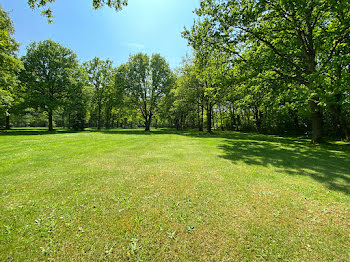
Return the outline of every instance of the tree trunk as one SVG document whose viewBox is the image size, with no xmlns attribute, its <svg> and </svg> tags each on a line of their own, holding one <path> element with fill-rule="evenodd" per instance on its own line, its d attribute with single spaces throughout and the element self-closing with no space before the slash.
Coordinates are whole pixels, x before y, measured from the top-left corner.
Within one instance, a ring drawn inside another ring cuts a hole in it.
<svg viewBox="0 0 350 262">
<path fill-rule="evenodd" d="M 311 100 L 310 99 L 309 103 L 311 111 L 312 125 L 312 142 L 315 143 L 320 143 L 322 139 L 322 116 L 320 107 L 319 107 L 315 101 Z"/>
<path fill-rule="evenodd" d="M 98 130 L 102 129 L 101 128 L 101 105 L 99 102 L 98 107 Z"/>
<path fill-rule="evenodd" d="M 6 130 L 10 130 L 10 115 L 7 111 L 6 116 L 6 124 L 5 128 Z"/>
<path fill-rule="evenodd" d="M 212 133 L 212 104 L 210 103 L 208 103 L 207 112 L 207 131 L 208 133 Z"/>
<path fill-rule="evenodd" d="M 180 128 L 179 122 L 179 118 L 177 117 L 176 116 L 175 122 L 176 130 L 179 130 Z"/>
<path fill-rule="evenodd" d="M 230 130 L 234 130 L 234 128 L 236 125 L 236 120 L 233 107 L 230 103 L 230 110 L 229 108 L 230 112 Z"/>
<path fill-rule="evenodd" d="M 199 131 L 201 132 L 203 131 L 203 127 L 204 113 L 204 107 L 203 105 L 199 106 L 201 107 L 201 113 L 199 127 Z"/>
<path fill-rule="evenodd" d="M 146 116 L 145 127 L 145 131 L 150 131 L 150 128 L 152 115 L 147 116 L 149 117 Z"/>
<path fill-rule="evenodd" d="M 223 112 L 222 114 L 221 106 L 219 106 L 220 120 L 221 130 L 224 131 L 223 120 Z"/>
<path fill-rule="evenodd" d="M 48 113 L 49 114 L 48 118 L 49 124 L 49 131 L 53 131 L 53 111 L 50 109 Z"/>
</svg>

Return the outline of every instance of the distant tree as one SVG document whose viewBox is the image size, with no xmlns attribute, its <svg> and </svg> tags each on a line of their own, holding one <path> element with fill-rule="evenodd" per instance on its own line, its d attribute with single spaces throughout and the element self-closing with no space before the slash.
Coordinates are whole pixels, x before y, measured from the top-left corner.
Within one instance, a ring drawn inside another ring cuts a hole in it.
<svg viewBox="0 0 350 262">
<path fill-rule="evenodd" d="M 58 43 L 51 40 L 46 40 L 38 43 L 31 43 L 27 49 L 27 54 L 22 59 L 25 69 L 23 72 L 21 80 L 26 84 L 26 92 L 28 105 L 42 110 L 48 113 L 49 130 L 53 131 L 53 111 L 64 104 L 70 84 L 69 78 L 72 69 L 76 68 L 78 64 L 77 56 L 69 49 L 64 47 Z"/>
<path fill-rule="evenodd" d="M 82 66 L 78 65 L 75 67 L 70 69 L 69 74 L 69 82 L 67 91 L 67 95 L 65 99 L 64 110 L 68 120 L 68 128 L 75 130 L 84 130 L 85 126 L 85 119 L 90 97 L 89 95 L 91 87 L 88 86 L 88 78 L 86 72 Z"/>
<path fill-rule="evenodd" d="M 17 54 L 19 45 L 13 37 L 14 31 L 13 25 L 11 20 L 6 12 L 5 12 L 0 5 L 0 111 L 1 115 L 6 114 L 6 129 L 10 129 L 10 111 L 12 107 L 15 100 L 16 93 L 16 89 L 18 86 L 18 73 L 23 67 L 21 60 L 17 58 Z"/>
<path fill-rule="evenodd" d="M 175 114 L 175 126 L 179 128 L 184 126 L 188 116 L 192 118 L 197 118 L 197 126 L 199 131 L 203 131 L 204 109 L 205 105 L 204 96 L 204 85 L 200 80 L 196 71 L 193 63 L 191 64 L 185 64 L 180 70 L 179 75 L 176 80 L 176 85 L 174 90 L 175 100 L 173 103 L 173 111 Z"/>
<path fill-rule="evenodd" d="M 173 83 L 174 78 L 169 66 L 165 59 L 158 54 L 153 54 L 150 60 L 147 54 L 140 53 L 130 57 L 128 64 L 129 69 L 128 76 L 128 92 L 131 97 L 133 102 L 137 107 L 141 113 L 145 121 L 145 130 L 149 131 L 153 115 L 157 109 L 158 104 L 168 91 Z"/>
<path fill-rule="evenodd" d="M 104 113 L 105 117 L 104 121 L 105 123 L 105 127 L 108 128 L 112 127 L 114 121 L 117 117 L 118 109 L 121 109 L 124 105 L 125 90 L 126 86 L 127 76 L 127 66 L 124 64 L 122 64 L 112 72 L 113 76 L 111 81 L 113 81 L 109 87 L 106 91 L 106 97 L 104 105 Z"/>
<path fill-rule="evenodd" d="M 108 97 L 109 89 L 113 88 L 114 81 L 113 76 L 114 78 L 114 71 L 111 60 L 104 61 L 100 59 L 96 57 L 89 62 L 83 63 L 88 76 L 89 85 L 94 87 L 95 91 L 94 96 L 94 101 L 97 107 L 97 126 L 100 130 L 102 126 L 102 110 L 105 103 Z"/>
<path fill-rule="evenodd" d="M 46 17 L 47 17 L 49 23 L 52 23 L 53 14 L 51 8 L 46 8 L 45 10 L 45 6 L 49 3 L 52 3 L 56 1 L 54 0 L 27 0 L 29 6 L 33 9 L 42 9 L 41 14 Z M 128 2 L 128 0 L 92 0 L 92 5 L 94 9 L 99 9 L 103 7 L 103 6 L 107 6 L 116 10 L 120 10 L 125 6 L 127 6 Z"/>
</svg>

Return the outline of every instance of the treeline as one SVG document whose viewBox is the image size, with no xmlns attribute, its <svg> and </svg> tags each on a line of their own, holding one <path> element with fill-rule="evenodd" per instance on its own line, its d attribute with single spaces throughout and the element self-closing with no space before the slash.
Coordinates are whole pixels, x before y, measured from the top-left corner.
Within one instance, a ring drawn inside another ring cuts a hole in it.
<svg viewBox="0 0 350 262">
<path fill-rule="evenodd" d="M 0 126 L 8 129 L 12 126 L 48 126 L 48 130 L 53 130 L 55 126 L 78 130 L 82 130 L 87 127 L 107 128 L 124 127 L 144 127 L 149 130 L 152 122 L 158 122 L 158 115 L 159 107 L 167 95 L 174 86 L 176 78 L 165 59 L 158 54 L 150 56 L 141 53 L 131 56 L 125 64 L 115 67 L 111 60 L 102 60 L 96 57 L 88 62 L 80 63 L 75 52 L 51 40 L 31 43 L 27 48 L 26 54 L 19 59 L 17 55 L 19 45 L 12 36 L 14 32 L 11 21 L 5 11 L 1 9 L 1 43 L 5 43 L 2 50 L 0 107 Z"/>
<path fill-rule="evenodd" d="M 349 85 L 350 75 L 350 1 L 326 0 L 296 1 L 292 0 L 271 1 L 235 0 L 222 1 L 218 0 L 202 0 L 199 8 L 194 12 L 199 16 L 193 26 L 183 34 L 195 51 L 194 69 L 204 88 L 204 97 L 208 110 L 215 104 L 219 112 L 226 111 L 226 119 L 231 118 L 231 126 L 250 126 L 262 131 L 282 132 L 293 129 L 297 131 L 312 131 L 312 140 L 318 143 L 324 135 L 332 135 L 349 139 L 350 99 L 350 89 Z"/>
<path fill-rule="evenodd" d="M 174 82 L 174 76 L 165 59 L 158 54 L 149 57 L 145 54 L 138 54 L 131 56 L 128 62 L 118 67 L 114 67 L 112 61 L 95 58 L 81 65 L 73 51 L 51 40 L 47 40 L 36 43 L 31 43 L 27 49 L 27 53 L 18 63 L 22 65 L 22 69 L 19 73 L 17 83 L 12 90 L 11 104 L 6 107 L 6 127 L 10 128 L 10 119 L 15 126 L 33 126 L 48 125 L 49 130 L 53 130 L 55 125 L 61 127 L 66 127 L 77 130 L 82 130 L 86 127 L 108 128 L 115 127 L 126 127 L 134 123 L 138 126 L 145 126 L 146 130 L 150 129 L 153 116 L 157 113 L 158 105 L 170 90 Z"/>
<path fill-rule="evenodd" d="M 254 131 L 279 134 L 309 134 L 314 142 L 319 142 L 325 136 L 349 139 L 350 110 L 349 63 L 350 8 L 347 2 L 336 4 L 331 1 L 215 1 L 203 0 L 197 12 L 198 18 L 192 28 L 184 31 L 183 35 L 193 49 L 193 57 L 186 59 L 180 69 L 172 71 L 165 59 L 158 54 L 150 56 L 141 53 L 131 56 L 125 64 L 115 67 L 112 61 L 96 59 L 80 64 L 74 52 L 51 40 L 31 44 L 22 58 L 17 58 L 18 45 L 12 36 L 14 32 L 11 21 L 1 8 L 1 49 L 0 126 L 48 126 L 51 131 L 56 126 L 80 130 L 87 127 L 108 128 L 121 127 L 125 128 L 144 127 L 147 131 L 151 127 L 194 128 L 211 133 L 213 129 Z"/>
</svg>

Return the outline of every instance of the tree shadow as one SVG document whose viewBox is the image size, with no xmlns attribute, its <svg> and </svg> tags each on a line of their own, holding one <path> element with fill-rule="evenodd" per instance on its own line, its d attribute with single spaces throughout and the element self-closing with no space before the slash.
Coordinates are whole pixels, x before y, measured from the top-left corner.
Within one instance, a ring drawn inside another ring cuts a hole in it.
<svg viewBox="0 0 350 262">
<path fill-rule="evenodd" d="M 34 129 L 26 128 L 15 128 L 17 129 L 4 130 L 0 130 L 0 136 L 14 136 L 33 135 L 50 135 L 61 134 L 78 133 L 82 131 L 78 131 L 59 129 L 51 131 L 50 130 L 49 132 L 47 128 L 32 128 Z"/>
<path fill-rule="evenodd" d="M 55 135 L 60 134 L 79 133 L 83 133 L 81 132 L 87 133 L 91 132 L 92 133 L 117 134 L 134 135 L 150 135 L 171 134 L 180 134 L 181 131 L 177 131 L 176 129 L 155 129 L 151 131 L 145 131 L 142 129 L 101 129 L 101 130 L 90 128 L 83 131 L 77 131 L 66 129 L 57 129 L 50 131 L 46 128 L 17 128 L 9 130 L 0 130 L 0 136 L 11 136 L 34 135 Z"/>
<path fill-rule="evenodd" d="M 326 185 L 330 190 L 339 191 L 350 195 L 350 145 L 341 145 L 325 144 L 316 146 L 312 145 L 306 140 L 283 137 L 256 135 L 248 135 L 236 134 L 225 140 L 225 143 L 219 146 L 225 154 L 220 157 L 234 162 L 243 162 L 250 165 L 257 165 L 267 167 L 274 167 L 288 174 L 298 176 L 308 176 L 317 181 Z"/>
<path fill-rule="evenodd" d="M 102 130 L 93 129 L 87 130 L 90 132 L 98 132 L 106 134 L 115 134 L 134 135 L 152 135 L 171 134 L 180 134 L 178 133 L 180 132 L 175 129 L 171 129 L 161 128 L 159 129 L 154 129 L 150 131 L 146 131 L 142 129 L 100 129 Z"/>
</svg>

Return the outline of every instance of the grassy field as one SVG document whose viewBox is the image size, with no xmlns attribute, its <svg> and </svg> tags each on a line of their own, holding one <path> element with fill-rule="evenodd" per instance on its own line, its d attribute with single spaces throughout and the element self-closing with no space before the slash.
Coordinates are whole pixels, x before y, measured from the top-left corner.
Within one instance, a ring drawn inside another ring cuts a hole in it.
<svg viewBox="0 0 350 262">
<path fill-rule="evenodd" d="M 50 259 L 60 261 L 97 261 L 102 260 L 121 261 L 230 261 L 277 260 L 300 261 L 350 261 L 350 223 L 349 217 L 350 189 L 350 146 L 346 144 L 332 144 L 313 146 L 306 140 L 293 138 L 229 132 L 218 132 L 213 135 L 165 130 L 154 131 L 147 133 L 140 130 L 119 130 L 75 133 L 63 132 L 49 133 L 43 130 L 16 130 L 0 133 L 0 261 L 33 261 Z"/>
</svg>

